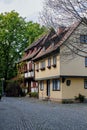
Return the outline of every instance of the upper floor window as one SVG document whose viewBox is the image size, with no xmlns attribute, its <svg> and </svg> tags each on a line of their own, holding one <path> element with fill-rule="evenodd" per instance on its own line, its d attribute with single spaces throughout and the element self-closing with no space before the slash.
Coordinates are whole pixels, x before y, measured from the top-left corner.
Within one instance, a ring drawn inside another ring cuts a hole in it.
<svg viewBox="0 0 87 130">
<path fill-rule="evenodd" d="M 37 63 L 36 66 L 36 70 L 38 73 L 39 69 L 39 63 Z"/>
<path fill-rule="evenodd" d="M 87 57 L 85 57 L 85 67 L 87 67 Z"/>
<path fill-rule="evenodd" d="M 56 60 L 57 60 L 55 55 L 54 57 L 53 55 L 53 67 L 56 67 Z"/>
<path fill-rule="evenodd" d="M 29 64 L 29 71 L 33 71 L 34 69 L 34 65 L 31 61 Z"/>
<path fill-rule="evenodd" d="M 41 64 L 41 68 L 39 69 L 44 70 L 45 70 L 45 61 L 42 61 Z"/>
<path fill-rule="evenodd" d="M 48 66 L 46 67 L 51 68 L 51 58 L 48 58 Z"/>
<path fill-rule="evenodd" d="M 80 43 L 87 43 L 87 35 L 80 35 Z"/>
<path fill-rule="evenodd" d="M 43 91 L 44 89 L 44 82 L 42 81 L 40 81 L 40 90 Z"/>
<path fill-rule="evenodd" d="M 51 82 L 53 82 L 53 91 L 59 91 L 60 89 L 60 81 L 57 79 L 55 79 Z"/>
<path fill-rule="evenodd" d="M 25 64 L 24 67 L 24 72 L 27 72 L 27 64 Z"/>
</svg>

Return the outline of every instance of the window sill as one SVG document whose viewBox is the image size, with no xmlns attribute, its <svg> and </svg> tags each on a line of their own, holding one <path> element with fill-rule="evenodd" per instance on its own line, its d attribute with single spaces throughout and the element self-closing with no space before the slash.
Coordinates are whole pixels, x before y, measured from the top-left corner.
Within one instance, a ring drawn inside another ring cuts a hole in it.
<svg viewBox="0 0 87 130">
<path fill-rule="evenodd" d="M 51 65 L 55 68 L 56 66 L 56 64 Z"/>
<path fill-rule="evenodd" d="M 30 70 L 28 71 L 30 72 L 34 70 L 32 69 Z"/>
<path fill-rule="evenodd" d="M 46 69 L 44 68 L 40 68 L 41 71 L 42 69 L 42 71 Z"/>
<path fill-rule="evenodd" d="M 50 67 L 52 66 L 47 66 L 48 69 L 52 68 Z"/>
<path fill-rule="evenodd" d="M 37 72 L 39 72 L 39 69 L 36 69 Z"/>
<path fill-rule="evenodd" d="M 54 91 L 61 91 L 59 90 L 51 90 Z"/>
</svg>

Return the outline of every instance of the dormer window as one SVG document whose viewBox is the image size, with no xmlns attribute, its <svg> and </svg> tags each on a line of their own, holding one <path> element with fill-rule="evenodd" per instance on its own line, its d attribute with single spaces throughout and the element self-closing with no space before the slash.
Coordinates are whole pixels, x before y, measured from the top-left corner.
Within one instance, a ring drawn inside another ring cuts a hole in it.
<svg viewBox="0 0 87 130">
<path fill-rule="evenodd" d="M 80 35 L 80 43 L 87 43 L 87 35 Z"/>
<path fill-rule="evenodd" d="M 45 47 L 43 47 L 43 51 L 45 51 Z"/>
<path fill-rule="evenodd" d="M 54 46 L 54 42 L 53 41 L 51 45 L 52 45 L 53 48 Z"/>
</svg>

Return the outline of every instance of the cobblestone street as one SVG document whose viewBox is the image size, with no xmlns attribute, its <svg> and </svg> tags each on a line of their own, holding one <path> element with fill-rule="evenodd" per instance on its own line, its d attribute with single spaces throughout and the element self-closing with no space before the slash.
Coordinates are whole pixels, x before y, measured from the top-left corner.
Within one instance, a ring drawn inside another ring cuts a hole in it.
<svg viewBox="0 0 87 130">
<path fill-rule="evenodd" d="M 59 104 L 47 102 L 43 101 L 43 102 L 37 100 L 26 98 L 8 98 L 4 97 L 0 102 L 0 130 L 87 130 L 87 104 Z"/>
</svg>

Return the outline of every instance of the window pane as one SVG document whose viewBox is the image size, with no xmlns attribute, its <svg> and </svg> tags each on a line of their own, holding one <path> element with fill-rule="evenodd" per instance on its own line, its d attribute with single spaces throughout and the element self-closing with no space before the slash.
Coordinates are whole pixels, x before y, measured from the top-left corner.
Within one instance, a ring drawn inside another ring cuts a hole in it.
<svg viewBox="0 0 87 130">
<path fill-rule="evenodd" d="M 45 61 L 42 61 L 41 64 L 41 68 L 45 68 Z"/>
<path fill-rule="evenodd" d="M 53 64 L 56 64 L 56 56 L 54 56 L 53 59 Z"/>
<path fill-rule="evenodd" d="M 48 66 L 51 66 L 51 58 L 49 58 L 48 61 Z"/>
<path fill-rule="evenodd" d="M 85 43 L 87 43 L 87 35 L 85 35 Z"/>
<path fill-rule="evenodd" d="M 87 43 L 87 35 L 80 35 L 80 42 L 83 43 Z"/>
<path fill-rule="evenodd" d="M 44 84 L 42 80 L 40 83 L 40 89 L 42 92 L 44 88 Z"/>
<path fill-rule="evenodd" d="M 60 81 L 56 79 L 54 80 L 53 81 L 53 90 L 55 91 L 60 90 Z"/>
<path fill-rule="evenodd" d="M 87 89 L 87 79 L 85 80 L 84 81 L 84 88 Z"/>
<path fill-rule="evenodd" d="M 84 35 L 80 35 L 80 42 L 83 43 L 85 42 L 84 37 Z"/>
<path fill-rule="evenodd" d="M 85 66 L 87 66 L 87 57 L 85 57 Z"/>
</svg>

